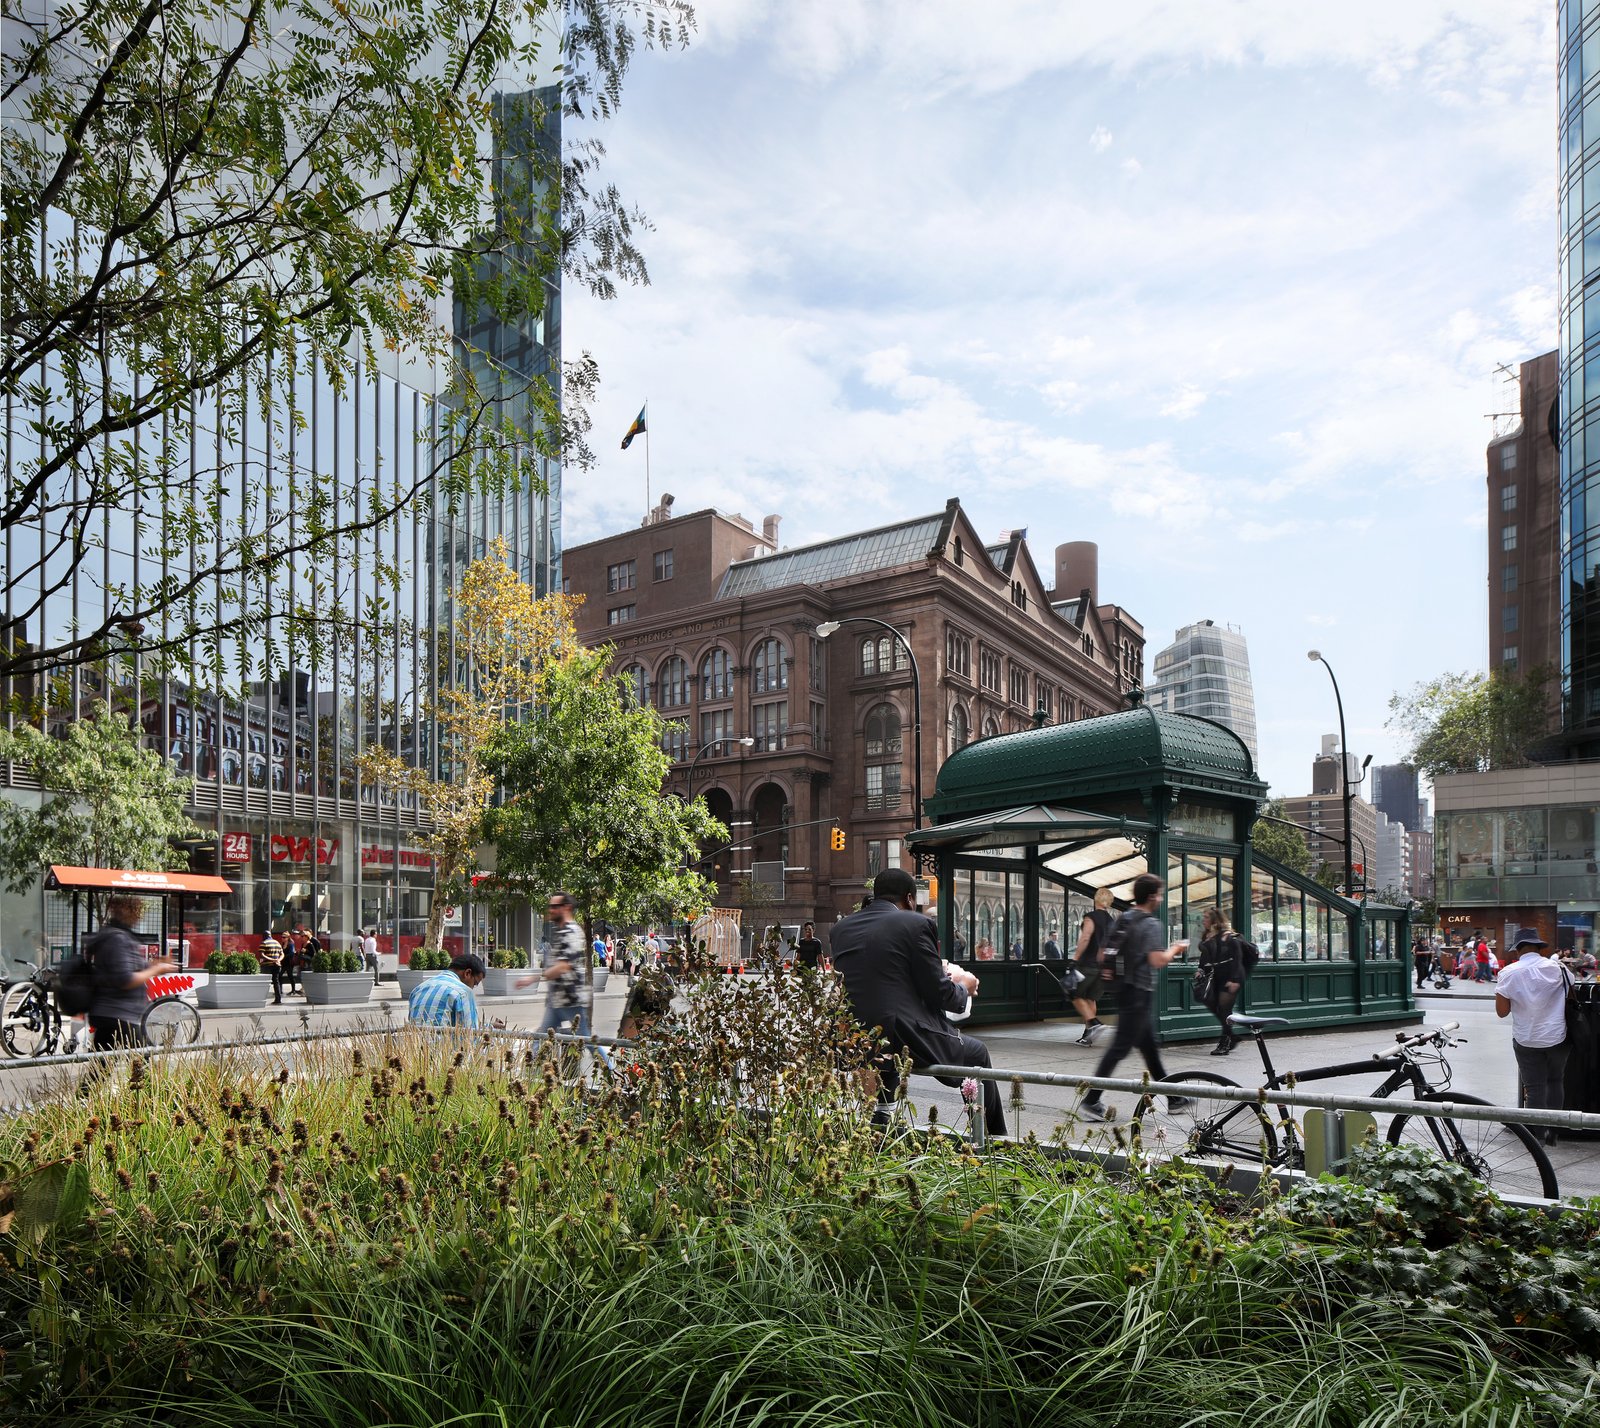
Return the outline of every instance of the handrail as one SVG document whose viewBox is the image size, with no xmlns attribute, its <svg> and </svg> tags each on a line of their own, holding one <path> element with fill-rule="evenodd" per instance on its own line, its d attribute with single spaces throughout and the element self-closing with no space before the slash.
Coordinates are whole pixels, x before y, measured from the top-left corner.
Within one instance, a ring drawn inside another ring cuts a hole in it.
<svg viewBox="0 0 1600 1428">
<path fill-rule="evenodd" d="M 1464 1103 L 1309 1092 L 1287 1088 L 1227 1086 L 1206 1082 L 1175 1082 L 1113 1077 L 1075 1076 L 1058 1073 L 1010 1071 L 994 1068 L 935 1065 L 912 1068 L 912 1074 L 934 1077 L 1185 1096 L 1203 1094 L 1206 1098 L 1261 1105 L 1288 1105 L 1322 1109 L 1357 1110 L 1388 1114 L 1422 1114 L 1432 1117 L 1600 1131 L 1600 1114 L 1575 1111 L 1505 1107 Z"/>
</svg>

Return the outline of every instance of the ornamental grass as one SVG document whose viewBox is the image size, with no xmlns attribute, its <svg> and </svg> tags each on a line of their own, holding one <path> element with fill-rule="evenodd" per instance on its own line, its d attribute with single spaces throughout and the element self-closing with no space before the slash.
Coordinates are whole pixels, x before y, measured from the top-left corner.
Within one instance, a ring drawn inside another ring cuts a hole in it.
<svg viewBox="0 0 1600 1428">
<path fill-rule="evenodd" d="M 1582 1301 L 1600 1210 L 1583 1206 L 1556 1232 L 1529 1228 L 1476 1188 L 1404 1159 L 1399 1187 L 1330 1188 L 1249 1207 L 1190 1168 L 1133 1166 L 1120 1178 L 1019 1145 L 975 1155 L 956 1136 L 885 1135 L 868 1123 L 863 1073 L 870 1054 L 824 981 L 708 982 L 612 1076 L 580 1084 L 555 1045 L 399 1031 L 297 1049 L 262 1047 L 127 1063 L 0 1127 L 0 1423 L 267 1424 L 815 1425 L 1225 1424 L 1592 1424 L 1596 1371 L 1572 1302 L 1514 1313 L 1512 1278 L 1546 1255 Z M 1463 1262 L 1476 1215 L 1524 1261 Z"/>
</svg>

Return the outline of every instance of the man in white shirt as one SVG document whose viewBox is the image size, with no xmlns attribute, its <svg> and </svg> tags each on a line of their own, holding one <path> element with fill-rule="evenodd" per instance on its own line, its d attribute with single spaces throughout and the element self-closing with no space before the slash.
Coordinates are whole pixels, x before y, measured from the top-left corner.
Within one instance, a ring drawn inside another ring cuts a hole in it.
<svg viewBox="0 0 1600 1428">
<path fill-rule="evenodd" d="M 371 971 L 376 985 L 379 980 L 379 972 L 380 968 L 375 928 L 367 928 L 361 939 L 360 947 L 365 970 Z"/>
<path fill-rule="evenodd" d="M 1512 1018 L 1513 1047 L 1524 1092 L 1524 1103 L 1532 1108 L 1561 1109 L 1564 1097 L 1564 1072 L 1568 1056 L 1566 1016 L 1567 980 L 1559 961 L 1548 958 L 1549 947 L 1535 929 L 1519 929 L 1513 946 L 1517 960 L 1501 971 L 1495 997 L 1496 1015 Z M 1548 1145 L 1556 1143 L 1556 1131 L 1546 1128 L 1543 1138 Z"/>
</svg>

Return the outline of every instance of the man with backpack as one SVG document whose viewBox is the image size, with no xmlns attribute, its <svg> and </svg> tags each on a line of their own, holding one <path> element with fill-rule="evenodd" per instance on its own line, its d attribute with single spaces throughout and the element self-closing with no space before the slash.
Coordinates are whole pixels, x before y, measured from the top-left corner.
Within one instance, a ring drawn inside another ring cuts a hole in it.
<svg viewBox="0 0 1600 1428">
<path fill-rule="evenodd" d="M 155 976 L 174 970 L 175 963 L 164 958 L 148 962 L 134 932 L 144 906 L 138 897 L 115 895 L 108 900 L 104 924 L 85 944 L 84 955 L 91 969 L 95 991 L 88 1011 L 95 1051 L 147 1044 L 141 1024 L 148 1004 L 146 985 Z"/>
<path fill-rule="evenodd" d="M 1154 1081 L 1167 1080 L 1155 1035 L 1154 1005 L 1155 971 L 1187 950 L 1187 940 L 1166 946 L 1163 926 L 1157 915 L 1161 907 L 1165 888 L 1164 879 L 1146 872 L 1135 880 L 1132 891 L 1134 906 L 1121 916 L 1108 938 L 1106 952 L 1114 953 L 1119 981 L 1119 1013 L 1114 1039 L 1094 1070 L 1095 1077 L 1108 1077 L 1130 1051 L 1139 1050 Z M 1098 1089 L 1091 1089 L 1079 1107 L 1079 1113 L 1089 1119 L 1104 1120 L 1111 1118 Z M 1192 1104 L 1189 1097 L 1168 1097 L 1170 1110 L 1182 1110 Z"/>
</svg>

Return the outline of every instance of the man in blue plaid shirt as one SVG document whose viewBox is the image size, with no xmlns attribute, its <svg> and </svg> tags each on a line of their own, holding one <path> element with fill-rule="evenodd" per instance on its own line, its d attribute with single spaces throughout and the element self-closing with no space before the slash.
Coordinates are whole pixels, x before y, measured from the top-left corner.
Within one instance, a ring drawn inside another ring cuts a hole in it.
<svg viewBox="0 0 1600 1428">
<path fill-rule="evenodd" d="M 449 967 L 418 984 L 411 992 L 408 1005 L 408 1023 L 474 1029 L 479 1026 L 479 1013 L 474 990 L 485 978 L 485 964 L 475 954 L 463 953 L 453 957 Z"/>
</svg>

